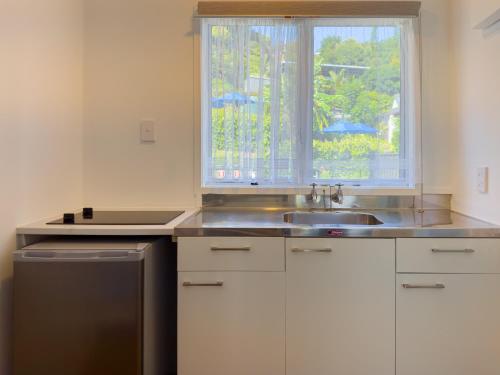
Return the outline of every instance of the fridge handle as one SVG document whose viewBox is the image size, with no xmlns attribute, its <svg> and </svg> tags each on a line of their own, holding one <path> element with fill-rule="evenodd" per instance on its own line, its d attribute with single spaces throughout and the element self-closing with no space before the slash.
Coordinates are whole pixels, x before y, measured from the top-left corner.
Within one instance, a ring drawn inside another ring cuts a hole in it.
<svg viewBox="0 0 500 375">
<path fill-rule="evenodd" d="M 60 261 L 69 262 L 101 262 L 134 261 L 138 261 L 144 258 L 144 251 L 140 250 L 122 250 L 124 251 L 116 250 L 111 251 L 107 250 L 95 251 L 97 250 L 49 250 L 45 251 L 31 250 L 19 250 L 14 252 L 14 262 L 56 262 Z"/>
</svg>

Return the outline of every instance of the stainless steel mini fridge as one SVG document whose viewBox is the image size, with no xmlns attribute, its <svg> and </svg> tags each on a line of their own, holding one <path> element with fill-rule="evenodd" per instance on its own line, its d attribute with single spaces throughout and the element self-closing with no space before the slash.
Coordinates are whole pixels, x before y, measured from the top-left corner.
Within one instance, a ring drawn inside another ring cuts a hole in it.
<svg viewBox="0 0 500 375">
<path fill-rule="evenodd" d="M 37 374 L 58 375 L 162 375 L 175 373 L 175 296 L 172 288 L 168 287 L 170 276 L 166 272 L 171 268 L 175 274 L 175 251 L 163 239 L 153 242 L 119 241 L 65 241 L 43 242 L 29 246 L 14 253 L 14 375 L 33 375 Z"/>
</svg>

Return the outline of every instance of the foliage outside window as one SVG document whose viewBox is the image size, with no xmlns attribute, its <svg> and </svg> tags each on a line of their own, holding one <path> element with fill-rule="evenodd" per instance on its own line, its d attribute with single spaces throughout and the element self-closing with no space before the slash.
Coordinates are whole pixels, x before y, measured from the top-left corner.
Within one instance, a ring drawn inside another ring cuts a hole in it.
<svg viewBox="0 0 500 375">
<path fill-rule="evenodd" d="M 391 187 L 414 187 L 416 182 L 418 105 L 418 59 L 414 21 L 410 19 L 375 19 L 320 19 L 294 20 L 272 19 L 205 19 L 202 28 L 202 76 L 203 182 L 205 186 L 228 184 L 247 186 L 251 184 L 282 186 L 298 186 L 313 183 L 344 183 L 362 186 Z"/>
</svg>

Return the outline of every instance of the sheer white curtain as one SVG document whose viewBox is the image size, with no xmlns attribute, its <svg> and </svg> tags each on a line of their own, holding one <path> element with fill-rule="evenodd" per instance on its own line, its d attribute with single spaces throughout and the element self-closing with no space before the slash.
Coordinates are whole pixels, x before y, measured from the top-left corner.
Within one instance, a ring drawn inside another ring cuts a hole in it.
<svg viewBox="0 0 500 375">
<path fill-rule="evenodd" d="M 299 34 L 298 27 L 294 21 L 281 19 L 207 19 L 203 19 L 202 65 L 205 77 L 202 96 L 204 123 L 204 144 L 204 177 L 205 183 L 231 182 L 235 183 L 288 184 L 297 182 L 296 166 L 298 122 L 297 83 Z"/>
<path fill-rule="evenodd" d="M 311 170 L 306 172 L 308 182 L 326 183 L 339 182 L 364 186 L 385 187 L 415 187 L 419 183 L 420 105 L 420 61 L 418 20 L 410 18 L 346 18 L 342 19 L 312 19 L 305 22 L 311 25 L 314 43 L 314 84 L 312 140 L 313 149 L 307 153 L 312 155 Z"/>
<path fill-rule="evenodd" d="M 402 25 L 405 32 L 404 36 L 406 39 L 403 44 L 404 52 L 406 59 L 406 63 L 408 87 L 406 91 L 406 110 L 408 134 L 408 151 L 406 157 L 408 161 L 408 167 L 410 179 L 409 183 L 420 189 L 419 193 L 423 196 L 423 185 L 422 142 L 422 125 L 422 62 L 421 39 L 421 31 L 420 18 L 410 18 L 402 20 Z"/>
<path fill-rule="evenodd" d="M 294 186 L 312 183 L 342 183 L 367 187 L 414 188 L 421 184 L 421 83 L 419 18 L 343 18 L 331 19 L 209 18 L 202 20 L 202 161 L 204 186 L 226 183 Z"/>
</svg>

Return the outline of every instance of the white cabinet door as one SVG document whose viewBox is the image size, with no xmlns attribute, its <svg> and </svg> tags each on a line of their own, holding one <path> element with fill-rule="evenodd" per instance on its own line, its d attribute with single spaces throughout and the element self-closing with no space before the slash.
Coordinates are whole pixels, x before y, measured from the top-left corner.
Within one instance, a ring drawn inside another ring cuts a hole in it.
<svg viewBox="0 0 500 375">
<path fill-rule="evenodd" d="M 395 241 L 386 239 L 287 239 L 286 244 L 287 285 L 286 316 L 287 338 L 287 375 L 368 375 L 387 375 L 395 373 Z"/>
<path fill-rule="evenodd" d="M 178 375 L 285 375 L 285 272 L 179 272 L 178 337 Z"/>
<path fill-rule="evenodd" d="M 496 375 L 500 374 L 500 275 L 444 274 L 402 274 L 397 276 L 397 375 Z M 402 284 L 407 284 L 405 289 Z"/>
</svg>

